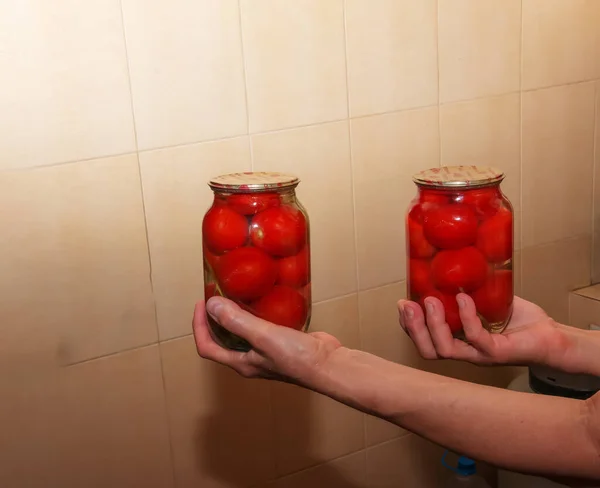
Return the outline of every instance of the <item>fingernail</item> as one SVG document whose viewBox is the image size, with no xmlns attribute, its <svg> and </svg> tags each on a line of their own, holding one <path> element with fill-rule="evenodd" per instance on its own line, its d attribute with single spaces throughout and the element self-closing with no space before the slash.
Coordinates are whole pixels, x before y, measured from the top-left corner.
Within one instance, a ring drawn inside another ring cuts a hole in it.
<svg viewBox="0 0 600 488">
<path fill-rule="evenodd" d="M 433 314 L 434 312 L 434 307 L 431 303 L 426 301 L 425 304 L 426 309 L 429 314 Z"/>
<path fill-rule="evenodd" d="M 208 301 L 206 308 L 208 313 L 213 316 L 217 315 L 223 306 L 221 302 L 217 300 L 212 299 Z"/>
<path fill-rule="evenodd" d="M 457 298 L 458 306 L 461 310 L 462 309 L 466 306 L 466 302 L 463 297 L 458 297 L 460 298 Z"/>
<path fill-rule="evenodd" d="M 404 310 L 405 317 L 408 319 L 412 319 L 414 315 L 414 311 L 409 307 L 406 307 Z"/>
</svg>

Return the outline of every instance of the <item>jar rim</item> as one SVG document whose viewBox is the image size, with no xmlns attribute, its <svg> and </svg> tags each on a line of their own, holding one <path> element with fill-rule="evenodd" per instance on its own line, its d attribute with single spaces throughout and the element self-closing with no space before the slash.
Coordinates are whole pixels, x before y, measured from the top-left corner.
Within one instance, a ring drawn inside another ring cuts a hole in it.
<svg viewBox="0 0 600 488">
<path fill-rule="evenodd" d="M 489 166 L 463 165 L 455 166 L 442 166 L 421 171 L 413 175 L 413 181 L 419 186 L 433 188 L 475 188 L 484 186 L 488 186 L 502 182 L 505 177 L 505 173 L 497 168 Z"/>
<path fill-rule="evenodd" d="M 279 191 L 295 188 L 299 184 L 300 180 L 297 176 L 278 172 L 239 172 L 233 173 L 223 174 L 210 179 L 208 185 L 214 191 L 220 191 L 232 193 L 243 193 L 256 192 Z"/>
</svg>

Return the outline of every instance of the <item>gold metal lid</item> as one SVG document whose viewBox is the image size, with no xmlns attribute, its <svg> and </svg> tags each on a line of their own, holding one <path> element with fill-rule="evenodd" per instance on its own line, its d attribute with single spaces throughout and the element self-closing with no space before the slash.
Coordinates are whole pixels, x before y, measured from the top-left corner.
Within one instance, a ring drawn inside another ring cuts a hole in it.
<svg viewBox="0 0 600 488">
<path fill-rule="evenodd" d="M 232 193 L 259 192 L 288 189 L 296 187 L 300 181 L 297 176 L 276 172 L 244 172 L 242 173 L 234 173 L 221 175 L 211 179 L 209 183 L 210 188 L 217 191 L 222 191 Z"/>
<path fill-rule="evenodd" d="M 504 172 L 496 168 L 484 166 L 443 166 L 422 171 L 413 175 L 413 180 L 417 185 L 430 187 L 445 188 L 469 188 L 485 186 L 501 182 L 505 176 Z"/>
</svg>

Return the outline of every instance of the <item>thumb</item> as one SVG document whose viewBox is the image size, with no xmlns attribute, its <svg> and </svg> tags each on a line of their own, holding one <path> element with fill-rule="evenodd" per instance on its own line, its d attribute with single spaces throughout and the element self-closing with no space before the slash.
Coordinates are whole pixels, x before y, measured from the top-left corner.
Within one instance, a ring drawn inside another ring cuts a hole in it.
<svg viewBox="0 0 600 488">
<path fill-rule="evenodd" d="M 244 339 L 254 346 L 258 346 L 268 335 L 269 330 L 275 325 L 256 317 L 250 313 L 242 309 L 236 304 L 230 300 L 220 297 L 211 297 L 206 304 L 206 311 L 217 323 L 230 332 Z"/>
<path fill-rule="evenodd" d="M 494 342 L 490 333 L 484 328 L 480 319 L 477 314 L 475 303 L 469 295 L 460 292 L 457 298 L 459 309 L 459 313 L 466 339 L 472 346 L 488 355 L 494 355 Z"/>
</svg>

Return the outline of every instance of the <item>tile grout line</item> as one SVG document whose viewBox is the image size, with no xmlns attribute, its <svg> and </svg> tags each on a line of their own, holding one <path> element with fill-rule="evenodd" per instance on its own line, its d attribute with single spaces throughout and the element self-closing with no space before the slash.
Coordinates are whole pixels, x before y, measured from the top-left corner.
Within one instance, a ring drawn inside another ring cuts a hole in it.
<svg viewBox="0 0 600 488">
<path fill-rule="evenodd" d="M 523 0 L 521 0 L 520 44 L 519 53 L 520 57 L 519 70 L 519 155 L 519 210 L 520 214 L 519 223 L 519 251 L 522 251 L 524 236 L 523 238 L 524 227 L 523 223 L 524 219 L 523 198 L 523 148 L 523 65 L 523 39 L 524 33 L 523 10 Z M 522 296 L 523 292 L 523 254 L 521 253 L 518 265 L 519 287 L 519 291 Z M 514 272 L 513 274 L 513 288 L 514 286 Z M 514 247 L 514 234 L 513 236 L 513 249 Z"/>
<path fill-rule="evenodd" d="M 597 165 L 598 157 L 598 143 L 600 131 L 598 125 L 599 116 L 598 109 L 600 105 L 600 82 L 596 82 L 595 86 L 593 103 L 594 103 L 593 139 L 592 164 L 592 191 L 591 226 L 592 239 L 591 254 L 591 262 L 590 283 L 594 283 L 595 271 L 594 273 L 595 264 L 598 259 L 598 253 L 594 251 L 596 238 L 595 212 L 596 202 L 596 178 L 598 171 Z"/>
<path fill-rule="evenodd" d="M 436 0 L 436 55 L 437 77 L 437 92 L 438 96 L 437 105 L 438 111 L 437 115 L 438 127 L 438 167 L 442 167 L 442 152 L 443 154 L 442 146 L 441 109 L 443 104 L 441 102 L 441 93 L 440 60 L 440 35 L 439 31 L 440 21 L 440 9 L 439 4 L 440 0 Z"/>
<path fill-rule="evenodd" d="M 350 97 L 349 76 L 348 67 L 349 63 L 348 56 L 348 33 L 347 10 L 347 0 L 344 0 L 342 5 L 343 11 L 344 49 L 345 73 L 346 92 L 347 114 L 347 121 L 346 128 L 348 136 L 348 143 L 352 199 L 352 213 L 354 237 L 353 242 L 355 258 L 354 261 L 355 271 L 357 323 L 359 346 L 362 350 L 364 348 L 361 321 L 362 316 L 361 311 L 360 298 L 358 293 L 360 280 L 358 249 L 358 233 L 356 203 L 356 191 L 352 137 L 350 105 Z M 366 448 L 367 432 L 367 424 L 365 415 L 361 415 L 362 429 L 362 443 Z"/>
<path fill-rule="evenodd" d="M 168 440 L 169 456 L 172 486 L 175 488 L 176 484 L 175 462 L 170 421 L 169 420 L 169 407 L 167 397 L 166 381 L 164 369 L 162 349 L 160 342 L 160 330 L 158 322 L 157 305 L 153 281 L 153 270 L 147 218 L 146 206 L 138 140 L 138 134 L 135 114 L 132 83 L 125 23 L 125 17 L 122 0 L 119 0 L 121 23 L 126 60 L 127 74 L 134 131 L 136 154 L 137 165 L 139 180 L 146 241 L 146 247 L 148 258 L 148 264 L 149 268 L 148 273 L 155 325 L 162 386 L 164 407 L 165 409 L 164 418 Z"/>
<path fill-rule="evenodd" d="M 246 60 L 246 56 L 244 46 L 244 34 L 242 14 L 242 0 L 237 0 L 238 10 L 238 17 L 240 37 L 240 45 L 242 60 L 242 65 L 244 81 L 244 97 L 246 112 L 246 134 L 249 140 L 250 163 L 251 165 L 250 170 L 254 172 L 254 156 L 252 140 L 250 132 L 250 114 L 248 92 L 248 72 Z"/>
</svg>

